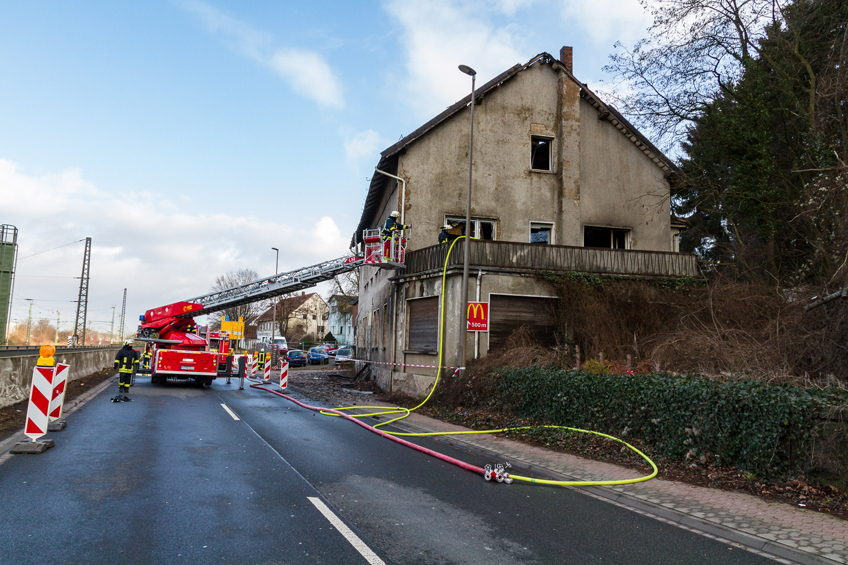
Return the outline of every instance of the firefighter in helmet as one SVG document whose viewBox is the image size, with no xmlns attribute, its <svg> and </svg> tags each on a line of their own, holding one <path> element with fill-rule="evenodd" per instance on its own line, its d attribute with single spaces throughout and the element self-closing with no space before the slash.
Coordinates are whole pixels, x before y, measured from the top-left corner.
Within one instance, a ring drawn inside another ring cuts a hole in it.
<svg viewBox="0 0 848 565">
<path fill-rule="evenodd" d="M 132 342 L 128 340 L 124 342 L 123 346 L 116 355 L 114 362 L 114 367 L 118 369 L 119 375 L 119 394 L 110 400 L 113 402 L 126 402 L 132 400 L 125 395 L 128 393 L 131 382 L 139 361 L 139 353 L 132 348 Z"/>
<path fill-rule="evenodd" d="M 447 232 L 453 228 L 450 224 L 446 224 L 441 227 L 441 231 L 438 236 L 438 242 L 439 244 L 443 243 L 447 243 L 453 241 L 457 237 Z"/>
<path fill-rule="evenodd" d="M 411 225 L 406 225 L 400 224 L 398 220 L 399 216 L 399 211 L 392 211 L 389 217 L 385 222 L 381 233 L 383 240 L 390 239 L 393 235 L 396 232 L 411 228 Z"/>
<path fill-rule="evenodd" d="M 381 232 L 381 237 L 384 243 L 384 248 L 383 261 L 388 261 L 390 252 L 390 242 L 395 234 L 407 229 L 411 229 L 411 225 L 403 225 L 398 221 L 399 213 L 398 211 L 392 211 L 389 217 L 385 222 Z"/>
</svg>

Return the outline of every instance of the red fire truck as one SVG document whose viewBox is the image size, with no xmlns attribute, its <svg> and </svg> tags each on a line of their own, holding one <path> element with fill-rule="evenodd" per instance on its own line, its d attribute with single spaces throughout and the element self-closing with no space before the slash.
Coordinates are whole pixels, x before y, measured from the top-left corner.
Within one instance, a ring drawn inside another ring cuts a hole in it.
<svg viewBox="0 0 848 565">
<path fill-rule="evenodd" d="M 196 334 L 196 326 L 192 317 L 176 317 L 195 310 L 201 310 L 203 305 L 186 302 L 179 302 L 147 311 L 141 318 L 141 324 L 136 341 L 151 343 L 153 354 L 149 370 L 152 383 L 164 383 L 168 378 L 183 379 L 193 379 L 202 384 L 210 385 L 217 376 L 221 357 L 226 357 L 226 353 L 209 351 L 208 342 Z"/>
</svg>

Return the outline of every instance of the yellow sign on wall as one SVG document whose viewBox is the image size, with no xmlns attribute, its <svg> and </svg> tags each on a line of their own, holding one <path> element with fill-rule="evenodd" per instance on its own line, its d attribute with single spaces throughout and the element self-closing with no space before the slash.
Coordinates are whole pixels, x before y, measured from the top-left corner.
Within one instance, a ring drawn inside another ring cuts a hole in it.
<svg viewBox="0 0 848 565">
<path fill-rule="evenodd" d="M 221 318 L 221 331 L 230 333 L 230 339 L 243 339 L 244 335 L 244 322 L 241 316 L 238 321 L 226 321 L 224 315 Z"/>
</svg>

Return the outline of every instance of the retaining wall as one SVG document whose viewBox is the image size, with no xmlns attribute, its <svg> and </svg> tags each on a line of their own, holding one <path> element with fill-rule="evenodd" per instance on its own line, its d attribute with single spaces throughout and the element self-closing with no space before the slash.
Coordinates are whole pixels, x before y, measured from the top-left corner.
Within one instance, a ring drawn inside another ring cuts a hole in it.
<svg viewBox="0 0 848 565">
<path fill-rule="evenodd" d="M 20 355 L 0 358 L 0 408 L 28 399 L 31 385 L 32 373 L 38 359 L 38 355 Z M 69 381 L 78 379 L 89 375 L 105 368 L 112 367 L 118 348 L 89 351 L 71 352 L 66 353 L 58 352 L 54 358 L 57 363 L 64 363 L 69 365 Z"/>
</svg>

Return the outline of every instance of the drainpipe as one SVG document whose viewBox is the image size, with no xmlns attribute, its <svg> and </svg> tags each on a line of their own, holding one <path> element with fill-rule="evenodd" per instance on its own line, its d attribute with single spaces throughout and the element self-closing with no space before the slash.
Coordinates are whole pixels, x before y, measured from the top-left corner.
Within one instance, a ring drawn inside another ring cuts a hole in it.
<svg viewBox="0 0 848 565">
<path fill-rule="evenodd" d="M 396 176 L 381 170 L 375 167 L 376 172 L 397 180 L 401 185 L 401 205 L 400 210 L 401 224 L 404 225 L 405 207 L 405 180 L 398 176 Z"/>
<path fill-rule="evenodd" d="M 478 269 L 476 284 L 476 302 L 480 302 L 481 298 L 481 286 L 483 271 Z M 474 359 L 479 359 L 480 347 L 480 332 L 478 330 L 475 334 Z"/>
</svg>

